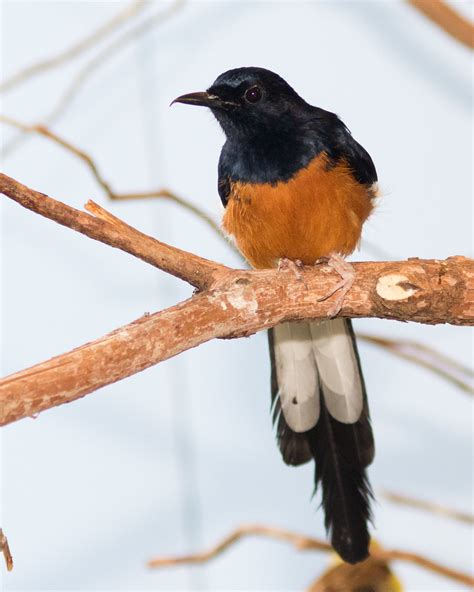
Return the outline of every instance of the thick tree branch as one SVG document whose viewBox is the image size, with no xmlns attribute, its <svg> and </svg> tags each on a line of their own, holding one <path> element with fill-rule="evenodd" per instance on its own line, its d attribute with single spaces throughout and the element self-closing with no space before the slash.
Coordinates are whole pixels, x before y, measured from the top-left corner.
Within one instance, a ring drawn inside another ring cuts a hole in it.
<svg viewBox="0 0 474 592">
<path fill-rule="evenodd" d="M 207 551 L 192 555 L 172 557 L 158 557 L 148 561 L 148 566 L 152 568 L 160 568 L 183 564 L 205 563 L 216 557 L 232 546 L 242 538 L 248 536 L 261 536 L 283 541 L 293 545 L 299 550 L 311 550 L 328 552 L 333 551 L 332 547 L 324 541 L 278 528 L 261 525 L 244 525 L 232 532 L 213 547 Z M 450 568 L 416 553 L 408 552 L 396 549 L 390 550 L 383 549 L 377 545 L 372 545 L 370 553 L 372 558 L 387 562 L 395 560 L 401 560 L 411 563 L 457 582 L 473 585 L 474 579 L 467 574 Z"/>
<path fill-rule="evenodd" d="M 79 211 L 29 188 L 0 173 L 0 191 L 27 208 L 86 235 L 134 255 L 149 263 L 190 283 L 202 291 L 190 299 L 166 310 L 144 317 L 97 340 L 31 368 L 0 380 L 0 425 L 6 424 L 78 398 L 214 338 L 227 338 L 248 335 L 287 320 L 327 318 L 332 306 L 331 298 L 322 300 L 334 287 L 338 280 L 337 274 L 327 266 L 304 269 L 303 278 L 297 278 L 291 271 L 265 270 L 258 271 L 234 270 L 162 243 L 134 229 L 91 201 L 87 207 L 95 216 Z M 339 314 L 349 317 L 375 317 L 427 323 L 474 324 L 474 261 L 461 257 L 453 257 L 444 261 L 412 259 L 400 262 L 355 263 L 356 278 Z"/>
<path fill-rule="evenodd" d="M 234 244 L 226 239 L 218 223 L 207 213 L 190 201 L 165 188 L 141 192 L 117 192 L 106 179 L 92 155 L 46 127 L 41 125 L 29 125 L 9 117 L 0 115 L 0 121 L 29 133 L 35 133 L 54 143 L 83 162 L 107 197 L 115 201 L 122 201 L 140 199 L 165 199 L 174 203 L 200 219 L 236 253 L 240 255 Z M 412 362 L 429 370 L 469 394 L 474 394 L 474 389 L 472 385 L 472 371 L 463 367 L 457 362 L 438 352 L 434 349 L 413 341 L 400 340 L 357 333 L 359 338 L 384 349 L 394 355 Z M 366 249 L 376 255 L 376 259 L 394 259 L 394 257 L 376 245 L 370 243 L 364 239 L 363 244 Z"/>
</svg>

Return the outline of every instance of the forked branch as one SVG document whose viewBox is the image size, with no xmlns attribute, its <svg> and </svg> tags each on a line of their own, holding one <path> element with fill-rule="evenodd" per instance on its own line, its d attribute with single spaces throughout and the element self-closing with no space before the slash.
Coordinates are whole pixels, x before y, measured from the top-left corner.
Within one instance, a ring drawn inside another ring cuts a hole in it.
<svg viewBox="0 0 474 592">
<path fill-rule="evenodd" d="M 227 550 L 241 539 L 248 536 L 266 537 L 286 542 L 292 545 L 298 550 L 318 551 L 329 552 L 333 551 L 332 547 L 324 541 L 278 528 L 261 525 L 243 525 L 232 532 L 209 550 L 197 554 L 171 557 L 158 557 L 150 560 L 147 565 L 152 568 L 160 568 L 178 565 L 206 563 Z M 457 582 L 474 586 L 474 579 L 469 575 L 436 562 L 419 554 L 396 549 L 386 550 L 377 545 L 372 545 L 370 553 L 372 558 L 387 562 L 398 560 L 408 562 Z"/>
<path fill-rule="evenodd" d="M 333 306 L 332 298 L 323 299 L 333 291 L 339 277 L 326 265 L 305 269 L 300 279 L 290 271 L 267 270 L 255 271 L 232 269 L 163 243 L 138 231 L 92 202 L 86 206 L 92 214 L 80 211 L 29 188 L 7 176 L 0 174 L 0 192 L 29 209 L 92 238 L 123 250 L 195 286 L 200 291 L 188 300 L 166 310 L 145 316 L 97 340 L 57 357 L 0 380 L 0 426 L 76 399 L 212 339 L 245 336 L 287 320 L 326 319 Z M 411 259 L 407 261 L 354 263 L 356 279 L 338 315 L 350 317 L 375 317 L 427 323 L 474 324 L 474 261 L 463 257 L 453 257 L 444 261 Z"/>
</svg>

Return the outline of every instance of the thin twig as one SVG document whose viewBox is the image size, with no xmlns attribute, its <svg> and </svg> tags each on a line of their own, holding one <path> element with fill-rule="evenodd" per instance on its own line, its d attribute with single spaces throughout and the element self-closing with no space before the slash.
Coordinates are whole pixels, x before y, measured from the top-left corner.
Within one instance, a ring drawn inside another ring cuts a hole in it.
<svg viewBox="0 0 474 592">
<path fill-rule="evenodd" d="M 161 188 L 154 190 L 143 192 L 136 192 L 120 193 L 115 191 L 101 172 L 96 162 L 90 154 L 81 149 L 47 127 L 39 124 L 33 125 L 26 124 L 15 119 L 4 115 L 0 115 L 0 121 L 28 133 L 35 133 L 48 139 L 78 158 L 86 165 L 93 177 L 109 199 L 116 201 L 120 201 L 144 199 L 164 199 L 173 202 L 194 215 L 204 222 L 213 232 L 217 234 L 232 248 L 237 251 L 231 242 L 226 240 L 217 222 L 207 213 L 189 201 L 166 188 Z"/>
<path fill-rule="evenodd" d="M 463 44 L 472 49 L 474 48 L 474 26 L 469 20 L 465 18 L 451 6 L 442 0 L 408 0 L 409 3 L 442 29 L 452 37 L 456 39 Z"/>
<path fill-rule="evenodd" d="M 26 208 L 34 211 L 60 224 L 73 229 L 91 238 L 120 249 L 185 281 L 202 290 L 214 283 L 218 272 L 224 273 L 229 269 L 222 265 L 170 246 L 140 232 L 107 212 L 107 217 L 104 209 L 90 201 L 87 207 L 96 215 L 91 215 L 66 205 L 27 187 L 0 173 L 0 191 Z M 114 223 L 109 222 L 113 217 Z"/>
<path fill-rule="evenodd" d="M 127 44 L 154 27 L 166 21 L 184 6 L 186 0 L 175 0 L 171 4 L 164 9 L 161 8 L 145 20 L 129 30 L 125 32 L 97 54 L 92 60 L 81 69 L 65 92 L 60 98 L 56 105 L 44 120 L 44 125 L 49 125 L 57 121 L 63 114 L 71 101 L 77 94 L 80 88 L 91 74 L 108 59 L 118 51 L 124 48 Z"/>
<path fill-rule="evenodd" d="M 409 361 L 427 369 L 469 394 L 474 395 L 474 390 L 473 381 L 474 373 L 472 369 L 461 364 L 456 360 L 438 351 L 431 347 L 412 340 L 396 339 L 371 335 L 357 332 L 357 337 L 361 340 L 385 349 L 396 356 Z"/>
<path fill-rule="evenodd" d="M 150 29 L 164 22 L 174 15 L 185 4 L 186 0 L 173 0 L 175 1 L 164 9 L 161 8 L 145 20 L 134 27 L 126 31 L 98 53 L 78 72 L 71 83 L 47 116 L 42 119 L 39 126 L 48 126 L 57 121 L 63 114 L 71 102 L 77 95 L 80 89 L 93 72 L 107 60 L 117 52 L 139 36 L 145 33 Z M 2 153 L 4 158 L 12 154 L 15 149 L 19 147 L 23 138 L 23 133 L 14 138 L 4 145 Z"/>
<path fill-rule="evenodd" d="M 419 499 L 409 496 L 384 489 L 382 489 L 378 493 L 392 503 L 403 505 L 421 510 L 468 524 L 474 524 L 474 515 L 470 513 L 456 510 L 434 502 Z"/>
<path fill-rule="evenodd" d="M 165 188 L 143 192 L 137 192 L 119 193 L 114 190 L 111 185 L 100 172 L 97 164 L 91 155 L 59 135 L 43 124 L 30 125 L 7 116 L 0 115 L 0 121 L 27 133 L 33 133 L 43 136 L 83 161 L 89 169 L 95 179 L 110 199 L 117 201 L 122 201 L 157 198 L 169 200 L 199 218 L 217 235 L 241 258 L 243 258 L 234 244 L 225 237 L 219 224 L 214 220 L 212 216 L 188 200 Z M 386 250 L 363 239 L 363 246 L 370 252 L 377 255 L 378 259 L 393 259 L 392 255 Z"/>
<path fill-rule="evenodd" d="M 8 571 L 13 571 L 13 560 L 9 546 L 8 540 L 2 529 L 0 527 L 0 551 L 3 555 L 5 561 L 6 567 Z"/>
<path fill-rule="evenodd" d="M 34 63 L 14 74 L 5 80 L 0 85 L 0 92 L 5 92 L 35 76 L 62 65 L 75 58 L 98 43 L 118 29 L 122 25 L 139 14 L 149 2 L 149 0 L 134 0 L 131 4 L 117 14 L 94 31 L 58 54 Z"/>
<path fill-rule="evenodd" d="M 225 551 L 237 542 L 244 537 L 251 536 L 268 537 L 292 544 L 299 550 L 307 549 L 309 544 L 321 551 L 332 551 L 332 547 L 324 541 L 313 539 L 282 529 L 260 525 L 243 525 L 231 533 L 210 549 L 201 553 L 193 554 L 185 556 L 165 557 L 160 557 L 150 560 L 147 565 L 152 568 L 156 568 L 172 566 L 181 564 L 198 563 L 204 563 L 209 561 Z"/>
<path fill-rule="evenodd" d="M 210 549 L 203 552 L 185 556 L 159 557 L 150 560 L 147 564 L 150 568 L 162 568 L 182 564 L 205 563 L 215 558 L 244 537 L 249 536 L 261 536 L 283 541 L 292 544 L 299 550 L 314 550 L 328 552 L 332 551 L 331 546 L 321 540 L 282 529 L 259 525 L 244 525 L 235 530 Z M 455 581 L 466 584 L 473 585 L 474 579 L 467 574 L 443 565 L 418 554 L 399 550 L 384 550 L 378 545 L 373 545 L 371 549 L 371 557 L 384 561 L 401 560 L 411 563 Z"/>
</svg>

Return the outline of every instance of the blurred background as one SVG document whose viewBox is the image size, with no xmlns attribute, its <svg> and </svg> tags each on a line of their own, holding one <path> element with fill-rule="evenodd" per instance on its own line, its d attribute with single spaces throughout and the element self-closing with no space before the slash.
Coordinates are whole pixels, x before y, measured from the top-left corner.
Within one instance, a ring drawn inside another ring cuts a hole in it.
<svg viewBox="0 0 474 592">
<path fill-rule="evenodd" d="M 206 89 L 223 70 L 246 65 L 262 66 L 280 73 L 308 102 L 338 113 L 375 160 L 384 197 L 365 228 L 365 242 L 352 259 L 442 258 L 472 253 L 472 207 L 471 52 L 411 5 L 402 1 L 296 1 L 60 2 L 4 1 L 1 7 L 2 114 L 16 120 L 16 127 L 1 122 L 2 171 L 27 185 L 80 209 L 91 198 L 140 230 L 179 247 L 232 266 L 242 266 L 240 258 L 206 223 L 180 205 L 161 198 L 112 202 L 79 158 L 40 134 L 19 132 L 18 125 L 42 123 L 91 156 L 116 194 L 168 188 L 219 220 L 222 210 L 216 189 L 217 161 L 224 136 L 208 111 L 168 105 L 180 93 Z M 149 570 L 144 563 L 153 556 L 194 552 L 207 548 L 240 524 L 256 522 L 324 538 L 322 516 L 312 495 L 313 467 L 289 468 L 282 463 L 270 422 L 269 363 L 265 333 L 246 339 L 211 342 L 80 400 L 2 429 L 1 524 L 9 538 L 16 565 L 12 573 L 0 566 L 3 590 L 302 590 L 324 570 L 330 560 L 326 554 L 298 551 L 278 541 L 254 538 L 241 542 L 206 565 Z M 124 253 L 93 241 L 1 199 L 1 375 L 6 375 L 83 344 L 141 316 L 170 306 L 192 294 L 189 286 Z M 370 473 L 377 495 L 374 535 L 383 546 L 415 551 L 465 572 L 472 570 L 472 526 L 388 501 L 381 493 L 382 488 L 472 513 L 472 400 L 468 393 L 429 371 L 369 343 L 360 343 L 378 452 Z M 380 320 L 358 320 L 355 330 L 384 338 L 417 340 L 468 366 L 472 358 L 472 334 L 467 328 L 405 324 Z M 461 591 L 469 588 L 404 562 L 392 566 L 408 591 Z M 13 75 L 35 62 L 58 55 L 99 30 L 104 31 L 74 54 L 33 75 L 6 85 Z M 467 1 L 449 3 L 467 18 L 473 5 Z"/>
</svg>

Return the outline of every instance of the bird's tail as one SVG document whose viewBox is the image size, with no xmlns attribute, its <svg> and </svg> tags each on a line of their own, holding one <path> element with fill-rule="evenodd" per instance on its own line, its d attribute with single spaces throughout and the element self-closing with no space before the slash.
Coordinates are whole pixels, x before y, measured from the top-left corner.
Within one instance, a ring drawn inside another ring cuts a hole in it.
<svg viewBox="0 0 474 592">
<path fill-rule="evenodd" d="M 346 562 L 355 563 L 367 558 L 370 539 L 367 526 L 371 516 L 370 503 L 372 495 L 365 469 L 372 461 L 374 454 L 374 445 L 365 390 L 356 343 L 350 320 L 336 319 L 321 322 L 285 323 L 274 328 L 269 334 L 272 369 L 272 385 L 273 415 L 277 428 L 277 439 L 283 458 L 287 464 L 299 465 L 311 459 L 315 459 L 315 491 L 320 483 L 322 487 L 322 504 L 325 514 L 325 522 L 333 547 Z"/>
</svg>

